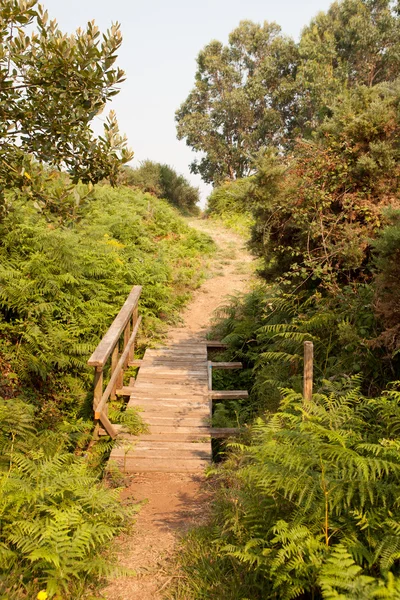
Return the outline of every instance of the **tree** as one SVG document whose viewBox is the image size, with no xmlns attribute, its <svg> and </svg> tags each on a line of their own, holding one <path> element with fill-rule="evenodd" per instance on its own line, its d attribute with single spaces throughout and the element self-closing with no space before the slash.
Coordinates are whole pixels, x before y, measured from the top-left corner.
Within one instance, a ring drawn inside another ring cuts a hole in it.
<svg viewBox="0 0 400 600">
<path fill-rule="evenodd" d="M 0 204 L 4 212 L 4 193 L 7 188 L 18 186 L 30 190 L 34 184 L 32 171 L 37 163 L 68 170 L 74 181 L 96 182 L 105 177 L 115 183 L 120 164 L 132 159 L 132 153 L 126 146 L 126 138 L 119 134 L 115 114 L 111 112 L 105 123 L 103 136 L 96 138 L 90 126 L 92 120 L 118 91 L 117 87 L 124 79 L 123 71 L 115 67 L 116 53 L 122 41 L 119 25 L 114 23 L 102 38 L 94 22 L 89 22 L 85 30 L 79 29 L 72 35 L 62 34 L 55 20 L 49 21 L 48 14 L 35 0 L 3 0 L 0 9 L 0 193 L 3 198 Z"/>
<path fill-rule="evenodd" d="M 252 155 L 261 147 L 269 143 L 283 144 L 293 116 L 297 51 L 294 41 L 280 34 L 280 27 L 274 23 L 255 24 L 250 21 L 244 21 L 229 35 L 229 43 L 227 47 L 218 41 L 212 41 L 198 54 L 195 86 L 176 114 L 178 138 L 183 140 L 196 151 L 206 155 L 191 164 L 191 172 L 200 174 L 204 181 L 214 183 L 245 176 L 250 174 Z"/>
<path fill-rule="evenodd" d="M 392 81 L 400 75 L 399 59 L 400 51 L 400 25 L 398 15 L 394 9 L 392 0 L 345 0 L 341 2 L 334 2 L 326 13 L 319 13 L 303 31 L 299 46 L 300 61 L 297 73 L 299 122 L 297 132 L 307 134 L 329 113 L 332 100 L 346 89 L 360 85 L 371 87 L 385 81 Z"/>
</svg>

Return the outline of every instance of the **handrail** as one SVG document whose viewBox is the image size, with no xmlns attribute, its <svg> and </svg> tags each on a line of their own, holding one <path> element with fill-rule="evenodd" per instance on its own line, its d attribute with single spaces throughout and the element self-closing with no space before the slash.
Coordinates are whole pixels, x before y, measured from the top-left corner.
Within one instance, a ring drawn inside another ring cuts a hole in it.
<svg viewBox="0 0 400 600">
<path fill-rule="evenodd" d="M 95 419 L 101 419 L 101 414 L 114 387 L 117 381 L 119 373 L 127 359 L 132 346 L 134 343 L 142 318 L 140 315 L 134 328 L 128 343 L 124 351 L 119 360 L 108 384 L 105 390 L 99 403 L 95 408 Z"/>
<path fill-rule="evenodd" d="M 137 306 L 142 290 L 142 286 L 134 286 L 119 313 L 97 347 L 88 361 L 88 366 L 104 366 L 112 352 L 115 346 L 131 317 L 134 310 Z"/>
<path fill-rule="evenodd" d="M 138 316 L 138 303 L 142 290 L 142 286 L 134 286 L 119 313 L 86 364 L 95 368 L 93 406 L 96 423 L 94 434 L 97 438 L 100 421 L 110 436 L 115 439 L 118 430 L 108 420 L 108 407 L 107 402 L 109 398 L 114 399 L 116 395 L 116 388 L 122 387 L 124 371 L 128 365 L 134 362 L 134 344 L 142 318 Z M 111 378 L 103 393 L 103 369 L 111 355 Z M 120 339 L 123 334 L 122 350 L 120 354 Z"/>
</svg>

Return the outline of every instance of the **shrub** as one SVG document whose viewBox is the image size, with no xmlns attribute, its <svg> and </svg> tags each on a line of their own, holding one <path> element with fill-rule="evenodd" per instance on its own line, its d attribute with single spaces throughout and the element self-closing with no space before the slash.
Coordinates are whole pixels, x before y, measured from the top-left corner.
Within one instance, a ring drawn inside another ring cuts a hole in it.
<svg viewBox="0 0 400 600">
<path fill-rule="evenodd" d="M 166 200 L 184 214 L 198 214 L 199 210 L 197 206 L 199 199 L 199 193 L 198 189 L 193 187 L 182 175 L 178 175 L 174 169 L 166 164 L 156 163 L 146 159 L 138 168 L 126 167 L 122 170 L 121 176 L 123 183 L 130 186 L 137 187 L 143 191 L 148 192 L 158 197 Z"/>
<path fill-rule="evenodd" d="M 223 573 L 227 599 L 275 597 L 284 600 L 315 598 L 336 598 L 341 590 L 344 599 L 380 597 L 377 590 L 386 591 L 386 597 L 399 597 L 398 549 L 400 545 L 398 514 L 398 497 L 400 490 L 400 467 L 398 434 L 400 421 L 400 393 L 394 390 L 372 400 L 363 398 L 355 380 L 338 385 L 326 382 L 325 393 L 315 394 L 312 402 L 305 407 L 301 395 L 289 390 L 283 390 L 283 401 L 276 414 L 257 421 L 252 428 L 250 444 L 232 443 L 231 457 L 217 472 L 220 483 L 214 521 L 207 531 L 207 537 L 200 533 L 203 544 L 202 550 L 190 540 L 185 552 L 184 564 L 193 598 L 218 598 L 221 591 L 217 582 L 213 588 L 215 573 Z M 390 589 L 397 594 L 390 596 Z"/>
</svg>

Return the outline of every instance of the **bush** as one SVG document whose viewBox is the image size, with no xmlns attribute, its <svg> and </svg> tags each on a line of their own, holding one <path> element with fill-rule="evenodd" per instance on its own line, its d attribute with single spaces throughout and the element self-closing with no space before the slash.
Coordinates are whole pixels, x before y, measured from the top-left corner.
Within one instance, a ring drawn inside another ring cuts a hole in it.
<svg viewBox="0 0 400 600">
<path fill-rule="evenodd" d="M 364 399 L 354 380 L 335 384 L 325 382 L 325 393 L 315 394 L 312 402 L 304 408 L 302 395 L 284 389 L 282 403 L 276 414 L 259 420 L 253 425 L 250 444 L 231 443 L 232 455 L 216 474 L 220 482 L 214 521 L 205 534 L 201 532 L 194 538 L 202 541 L 202 548 L 190 538 L 185 550 L 183 565 L 188 577 L 186 588 L 193 598 L 221 598 L 221 590 L 216 573 L 227 592 L 223 598 L 278 598 L 282 600 L 321 598 L 340 598 L 351 600 L 357 598 L 400 597 L 398 553 L 400 542 L 398 515 L 398 498 L 400 491 L 400 461 L 398 436 L 400 423 L 400 393 L 393 390 L 378 398 Z"/>
<path fill-rule="evenodd" d="M 252 184 L 252 178 L 245 178 L 232 181 L 228 181 L 218 187 L 214 188 L 208 199 L 207 210 L 207 215 L 213 218 L 220 218 L 224 224 L 240 234 L 248 236 L 250 228 L 254 223 L 250 210 L 250 202 L 251 200 L 250 191 Z"/>
<path fill-rule="evenodd" d="M 115 572 L 106 555 L 110 540 L 126 525 L 129 513 L 118 500 L 119 491 L 108 489 L 100 482 L 85 456 L 78 456 L 76 450 L 76 439 L 59 429 L 55 431 L 38 430 L 34 425 L 33 407 L 19 400 L 6 401 L 0 398 L 0 490 L 2 527 L 0 533 L 0 594 L 5 598 L 34 598 L 40 589 L 45 589 L 49 597 L 80 598 L 86 586 L 94 582 L 97 578 Z"/>
<path fill-rule="evenodd" d="M 198 189 L 193 187 L 182 175 L 178 175 L 173 168 L 165 164 L 156 163 L 146 159 L 138 168 L 126 167 L 122 170 L 121 178 L 123 183 L 130 186 L 137 187 L 144 192 L 148 192 L 158 197 L 166 200 L 184 214 L 188 215 L 199 213 L 198 203 L 200 198 Z"/>
</svg>

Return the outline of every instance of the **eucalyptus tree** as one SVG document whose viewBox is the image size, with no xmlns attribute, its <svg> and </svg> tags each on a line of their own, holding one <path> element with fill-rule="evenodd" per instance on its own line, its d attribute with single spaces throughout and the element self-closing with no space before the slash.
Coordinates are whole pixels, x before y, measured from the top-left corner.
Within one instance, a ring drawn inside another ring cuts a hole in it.
<svg viewBox="0 0 400 600">
<path fill-rule="evenodd" d="M 251 171 L 252 157 L 256 151 L 266 144 L 283 144 L 294 117 L 295 107 L 295 79 L 298 54 L 295 43 L 290 38 L 283 36 L 278 25 L 266 22 L 262 25 L 244 20 L 229 36 L 229 43 L 225 47 L 220 41 L 212 41 L 198 55 L 195 85 L 176 114 L 178 139 L 186 139 L 186 143 L 203 156 L 191 164 L 192 172 L 199 173 L 206 182 L 219 183 L 223 180 L 246 176 Z"/>
</svg>

